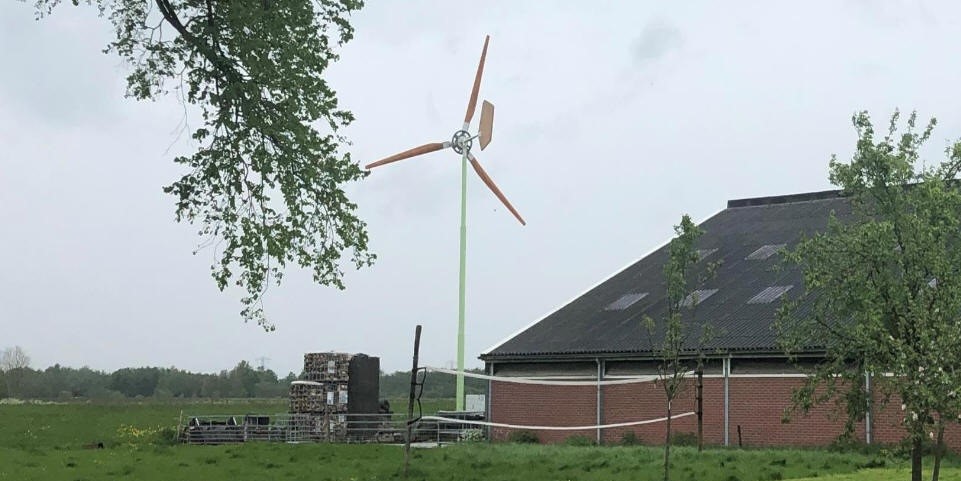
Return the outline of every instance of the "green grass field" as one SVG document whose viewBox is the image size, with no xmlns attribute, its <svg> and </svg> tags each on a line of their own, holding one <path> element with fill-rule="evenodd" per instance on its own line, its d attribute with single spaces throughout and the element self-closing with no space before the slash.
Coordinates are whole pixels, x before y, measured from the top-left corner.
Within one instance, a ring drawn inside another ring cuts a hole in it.
<svg viewBox="0 0 961 481">
<path fill-rule="evenodd" d="M 0 405 L 0 480 L 92 480 L 115 479 L 161 480 L 382 480 L 399 478 L 404 452 L 399 446 L 308 444 L 293 445 L 257 443 L 223 446 L 173 446 L 161 433 L 160 427 L 173 428 L 181 414 L 231 414 L 284 412 L 287 404 L 282 401 L 223 401 L 192 403 L 158 402 L 103 404 L 50 404 Z M 594 447 L 497 444 L 478 443 L 415 450 L 410 479 L 441 480 L 661 480 L 662 449 L 655 447 Z M 814 450 L 756 450 L 710 449 L 699 455 L 693 448 L 679 447 L 674 450 L 672 479 L 733 481 L 799 479 L 846 481 L 910 479 L 907 461 L 879 454 L 843 453 Z M 961 481 L 961 472 L 955 459 L 948 459 L 942 472 L 942 479 Z M 449 400 L 425 403 L 425 413 L 449 408 Z M 85 449 L 84 444 L 103 442 L 107 449 Z M 395 412 L 407 407 L 400 401 L 391 403 Z"/>
<path fill-rule="evenodd" d="M 837 474 L 820 477 L 803 478 L 793 481 L 902 481 L 911 479 L 911 473 L 909 465 L 904 467 L 893 469 L 872 469 L 860 470 L 853 473 Z M 961 480 L 961 470 L 954 468 L 942 471 L 939 479 L 946 481 L 956 481 Z M 922 478 L 926 480 L 931 479 L 931 473 L 930 469 L 925 469 Z"/>
</svg>

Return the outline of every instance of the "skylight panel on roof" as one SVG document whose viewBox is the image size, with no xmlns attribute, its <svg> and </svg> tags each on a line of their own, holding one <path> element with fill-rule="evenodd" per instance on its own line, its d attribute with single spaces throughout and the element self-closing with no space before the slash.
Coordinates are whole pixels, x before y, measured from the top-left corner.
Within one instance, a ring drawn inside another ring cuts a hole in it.
<svg viewBox="0 0 961 481">
<path fill-rule="evenodd" d="M 707 257 L 714 253 L 719 249 L 715 248 L 712 248 L 710 249 L 698 249 L 696 252 L 698 261 L 702 260 Z"/>
<path fill-rule="evenodd" d="M 793 285 L 788 285 L 784 286 L 775 286 L 767 287 L 748 301 L 748 304 L 765 304 L 770 303 L 779 298 L 793 287 Z"/>
<path fill-rule="evenodd" d="M 756 250 L 746 257 L 747 260 L 763 260 L 768 258 L 772 256 L 782 249 L 787 245 L 785 244 L 769 244 L 763 246 Z"/>
<path fill-rule="evenodd" d="M 607 306 L 605 310 L 609 311 L 618 310 L 624 310 L 648 295 L 647 291 L 639 293 L 629 293 L 622 296 L 618 299 Z"/>
<path fill-rule="evenodd" d="M 718 292 L 718 289 L 703 289 L 699 290 L 695 290 L 681 301 L 681 307 L 689 307 L 700 304 L 717 292 Z"/>
</svg>

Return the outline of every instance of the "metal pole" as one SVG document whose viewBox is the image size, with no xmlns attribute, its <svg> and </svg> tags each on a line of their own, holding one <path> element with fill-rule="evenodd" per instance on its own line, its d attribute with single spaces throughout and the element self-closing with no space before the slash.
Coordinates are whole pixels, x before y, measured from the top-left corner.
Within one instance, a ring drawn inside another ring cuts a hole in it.
<svg viewBox="0 0 961 481">
<path fill-rule="evenodd" d="M 597 378 L 596 401 L 596 425 L 598 425 L 596 432 L 596 442 L 599 446 L 602 442 L 602 429 L 599 427 L 602 423 L 602 387 L 601 383 L 603 375 L 602 362 L 599 358 L 596 358 L 597 368 Z"/>
<path fill-rule="evenodd" d="M 461 216 L 460 237 L 459 282 L 458 326 L 457 349 L 456 403 L 456 411 L 464 411 L 464 374 L 465 326 L 465 302 L 466 280 L 466 219 L 467 187 L 467 150 L 465 149 L 462 159 L 461 192 Z"/>
<path fill-rule="evenodd" d="M 731 361 L 730 357 L 723 358 L 722 368 L 724 379 L 724 410 L 723 414 L 724 416 L 723 429 L 724 445 L 729 447 L 729 381 L 731 369 Z"/>
<path fill-rule="evenodd" d="M 866 444 L 872 444 L 872 402 L 871 379 L 871 374 L 866 371 L 865 376 L 866 405 L 865 426 L 865 438 Z"/>
<path fill-rule="evenodd" d="M 486 407 L 485 420 L 489 422 L 493 422 L 492 413 L 493 381 L 489 379 L 487 392 Z M 487 441 L 490 443 L 492 439 L 492 430 L 491 426 L 486 426 Z M 488 376 L 494 376 L 494 363 L 490 361 L 488 369 Z"/>
<path fill-rule="evenodd" d="M 417 380 L 419 347 L 421 332 L 421 325 L 417 325 L 415 331 L 415 335 L 413 355 L 413 361 L 411 373 L 411 378 L 407 412 L 408 413 L 406 426 L 404 462 L 404 476 L 406 477 L 408 473 L 410 454 L 410 449 L 412 434 L 412 428 L 413 408 L 415 400 L 415 395 Z"/>
</svg>

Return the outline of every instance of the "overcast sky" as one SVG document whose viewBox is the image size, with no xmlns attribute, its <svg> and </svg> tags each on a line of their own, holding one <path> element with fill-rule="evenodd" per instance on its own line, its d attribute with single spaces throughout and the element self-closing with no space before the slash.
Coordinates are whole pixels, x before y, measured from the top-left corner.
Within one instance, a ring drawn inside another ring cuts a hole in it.
<svg viewBox="0 0 961 481">
<path fill-rule="evenodd" d="M 727 199 L 826 190 L 829 155 L 850 156 L 855 139 L 849 116 L 866 108 L 883 124 L 894 107 L 940 118 L 930 152 L 935 161 L 947 142 L 961 135 L 961 5 L 956 2 L 508 2 L 371 2 L 352 19 L 357 32 L 327 76 L 357 120 L 348 130 L 353 158 L 363 164 L 422 143 L 445 140 L 459 128 L 485 34 L 492 36 L 480 97 L 496 104 L 495 140 L 478 158 L 529 224 L 522 228 L 473 174 L 469 180 L 467 365 L 480 366 L 480 353 L 667 241 L 683 212 L 699 221 L 724 208 Z M 100 53 L 113 32 L 92 8 L 60 7 L 52 17 L 36 23 L 31 3 L 0 2 L 0 348 L 19 344 L 31 355 L 33 368 L 60 364 L 110 370 L 128 366 L 172 366 L 197 371 L 216 371 L 265 356 L 267 366 L 283 374 L 301 369 L 303 352 L 336 350 L 380 356 L 384 371 L 408 369 L 414 325 L 424 325 L 421 357 L 426 365 L 449 365 L 456 357 L 459 157 L 448 151 L 383 167 L 349 190 L 369 228 L 376 266 L 348 274 L 346 292 L 312 284 L 308 274 L 294 269 L 266 298 L 266 311 L 278 328 L 270 334 L 240 319 L 240 291 L 219 292 L 210 276 L 211 250 L 194 255 L 196 228 L 174 222 L 174 199 L 160 191 L 182 173 L 171 158 L 194 147 L 181 135 L 183 110 L 174 97 L 144 104 L 122 98 L 127 69 L 116 57 Z"/>
</svg>

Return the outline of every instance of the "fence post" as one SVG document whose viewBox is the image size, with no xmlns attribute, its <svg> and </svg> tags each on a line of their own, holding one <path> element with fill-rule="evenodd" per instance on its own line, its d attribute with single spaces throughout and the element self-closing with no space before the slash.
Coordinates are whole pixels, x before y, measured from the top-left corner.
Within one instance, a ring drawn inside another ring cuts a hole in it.
<svg viewBox="0 0 961 481">
<path fill-rule="evenodd" d="M 413 421 L 413 404 L 415 400 L 415 394 L 417 381 L 419 346 L 421 333 L 421 325 L 417 325 L 415 331 L 415 336 L 413 354 L 413 361 L 411 373 L 411 379 L 407 412 L 407 420 L 405 442 L 404 465 L 404 476 L 407 477 L 408 473 Z"/>
</svg>

